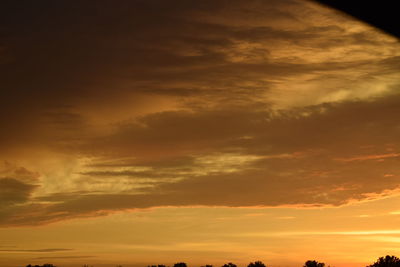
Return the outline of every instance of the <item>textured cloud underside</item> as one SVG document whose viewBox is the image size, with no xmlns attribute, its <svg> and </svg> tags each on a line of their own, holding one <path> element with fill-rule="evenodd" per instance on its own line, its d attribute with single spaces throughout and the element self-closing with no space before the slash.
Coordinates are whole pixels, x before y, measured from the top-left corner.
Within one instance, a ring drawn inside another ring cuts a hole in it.
<svg viewBox="0 0 400 267">
<path fill-rule="evenodd" d="M 0 65 L 4 90 L 0 90 L 0 158 L 5 161 L 0 167 L 0 225 L 40 224 L 71 218 L 101 215 L 117 210 L 127 210 L 166 206 L 296 206 L 300 207 L 334 206 L 381 197 L 398 192 L 400 145 L 400 98 L 399 91 L 400 49 L 397 41 L 361 23 L 313 3 L 304 1 L 252 1 L 203 1 L 189 4 L 185 1 L 122 1 L 110 8 L 108 2 L 96 1 L 96 9 L 87 1 L 77 10 L 67 2 L 47 6 L 33 5 L 31 10 L 17 15 L 31 23 L 18 23 L 12 12 L 6 16 L 5 33 L 0 42 Z"/>
</svg>

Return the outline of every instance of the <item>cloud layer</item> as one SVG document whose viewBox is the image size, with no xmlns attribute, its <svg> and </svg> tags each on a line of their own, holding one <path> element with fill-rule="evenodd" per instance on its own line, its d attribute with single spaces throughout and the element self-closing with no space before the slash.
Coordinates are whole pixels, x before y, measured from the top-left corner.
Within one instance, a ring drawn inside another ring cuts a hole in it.
<svg viewBox="0 0 400 267">
<path fill-rule="evenodd" d="M 374 29 L 311 2 L 299 1 L 255 1 L 203 1 L 196 3 L 184 1 L 122 1 L 111 6 L 107 1 L 86 2 L 76 6 L 66 2 L 31 3 L 28 9 L 8 2 L 2 14 L 6 22 L 1 29 L 0 64 L 2 79 L 0 122 L 0 158 L 5 162 L 0 169 L 0 225 L 26 225 L 46 223 L 71 218 L 101 215 L 118 210 L 127 210 L 166 206 L 336 206 L 397 193 L 399 182 L 399 84 L 400 52 L 398 42 Z"/>
</svg>

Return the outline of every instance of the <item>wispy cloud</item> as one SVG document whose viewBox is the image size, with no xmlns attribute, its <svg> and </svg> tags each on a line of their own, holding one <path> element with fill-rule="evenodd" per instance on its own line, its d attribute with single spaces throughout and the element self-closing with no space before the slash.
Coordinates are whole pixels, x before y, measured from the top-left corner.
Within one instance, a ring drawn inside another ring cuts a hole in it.
<svg viewBox="0 0 400 267">
<path fill-rule="evenodd" d="M 385 153 L 387 154 L 370 155 L 366 155 L 353 157 L 347 158 L 339 158 L 336 160 L 348 162 L 355 161 L 375 160 L 380 160 L 388 158 L 395 158 L 400 157 L 400 153 Z"/>
<path fill-rule="evenodd" d="M 60 248 L 49 248 L 45 249 L 0 249 L 0 252 L 32 252 L 37 253 L 35 252 L 44 253 L 61 252 L 67 251 L 71 251 L 74 249 Z"/>
<path fill-rule="evenodd" d="M 37 257 L 32 259 L 76 259 L 93 258 L 97 256 L 49 256 L 47 257 Z"/>
<path fill-rule="evenodd" d="M 370 230 L 366 231 L 306 231 L 302 232 L 297 231 L 279 232 L 260 232 L 237 234 L 240 236 L 256 236 L 260 237 L 275 236 L 316 236 L 335 235 L 340 236 L 358 236 L 381 235 L 400 235 L 400 230 Z"/>
</svg>

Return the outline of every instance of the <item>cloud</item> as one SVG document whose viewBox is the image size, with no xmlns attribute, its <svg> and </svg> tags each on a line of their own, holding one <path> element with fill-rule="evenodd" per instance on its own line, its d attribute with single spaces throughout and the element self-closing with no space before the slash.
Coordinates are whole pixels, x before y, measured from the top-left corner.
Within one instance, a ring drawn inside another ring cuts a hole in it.
<svg viewBox="0 0 400 267">
<path fill-rule="evenodd" d="M 108 151 L 112 157 L 106 155 L 84 166 L 77 184 L 81 188 L 87 186 L 88 191 L 49 195 L 35 198 L 37 203 L 3 214 L 2 224 L 41 224 L 70 218 L 96 216 L 119 210 L 140 209 L 163 206 L 227 206 L 231 207 L 254 206 L 306 206 L 310 207 L 337 206 L 380 197 L 397 192 L 400 175 L 396 157 L 386 156 L 374 161 L 354 160 L 336 160 L 340 158 L 355 158 L 370 159 L 372 155 L 396 155 L 400 147 L 397 140 L 398 132 L 396 113 L 400 112 L 397 102 L 400 96 L 391 96 L 368 102 L 353 101 L 336 104 L 326 104 L 275 114 L 271 111 L 244 109 L 219 110 L 199 113 L 167 112 L 143 117 L 140 122 L 121 126 L 118 132 L 98 140 L 94 144 L 85 144 L 85 149 L 96 154 L 103 150 Z M 32 220 L 24 219 L 29 215 Z"/>
<path fill-rule="evenodd" d="M 0 178 L 10 178 L 18 180 L 22 182 L 29 182 L 27 183 L 37 182 L 40 175 L 39 173 L 32 171 L 29 170 L 23 167 L 21 167 L 6 161 L 4 161 L 0 163 Z"/>
<path fill-rule="evenodd" d="M 398 173 L 394 158 L 385 156 L 384 161 L 366 164 L 357 161 L 347 162 L 338 162 L 336 158 L 353 157 L 362 153 L 369 157 L 372 151 L 398 150 L 396 118 L 391 115 L 397 113 L 397 97 L 388 97 L 369 102 L 354 101 L 335 105 L 322 105 L 286 113 L 273 117 L 268 111 L 252 110 L 236 110 L 194 113 L 163 113 L 143 118 L 140 124 L 121 127 L 120 132 L 108 137 L 103 143 L 111 151 L 125 155 L 126 151 L 136 151 L 141 157 L 130 162 L 132 166 L 139 163 L 150 168 L 149 172 L 160 172 L 160 162 L 167 166 L 171 159 L 179 158 L 183 155 L 192 155 L 192 160 L 177 165 L 171 170 L 183 180 L 172 183 L 166 183 L 159 186 L 159 192 L 174 192 L 175 198 L 190 204 L 218 204 L 226 205 L 229 201 L 226 192 L 243 195 L 247 188 L 255 195 L 247 198 L 250 205 L 266 205 L 274 203 L 290 204 L 291 199 L 284 200 L 285 194 L 295 202 L 300 203 L 341 204 L 353 198 L 362 198 L 364 193 L 377 192 L 387 189 L 396 189 L 398 174 L 381 180 L 387 172 Z M 207 167 L 199 165 L 200 159 L 216 151 L 218 157 L 211 158 Z M 201 199 L 201 195 L 225 198 L 221 203 L 210 198 Z M 196 168 L 215 171 L 202 175 L 195 172 Z M 246 198 L 239 197 L 235 205 L 246 204 Z M 326 191 L 337 195 L 337 199 L 323 196 Z M 271 203 L 267 200 L 273 191 L 281 196 L 271 195 Z M 236 170 L 232 172 L 225 172 L 231 168 L 236 164 Z M 302 192 L 303 197 L 296 196 L 296 192 Z M 238 156 L 228 157 L 234 151 Z M 297 115 L 307 111 L 307 116 Z M 253 136 L 244 140 L 242 136 Z M 262 196 L 255 198 L 259 192 Z M 315 196 L 309 193 L 316 191 Z M 347 189 L 335 190 L 340 187 Z M 166 200 L 169 196 L 162 195 Z M 179 170 L 186 170 L 180 174 Z"/>
<path fill-rule="evenodd" d="M 46 249 L 0 249 L 0 252 L 41 252 L 39 253 L 57 252 L 70 251 L 73 249 L 57 248 L 48 248 Z"/>
<path fill-rule="evenodd" d="M 198 102 L 212 102 L 209 96 L 213 96 L 217 104 L 222 98 L 237 102 L 239 98 L 258 97 L 272 90 L 277 80 L 287 80 L 290 76 L 315 74 L 315 78 L 339 70 L 348 70 L 334 79 L 338 83 L 351 79 L 356 80 L 366 74 L 370 75 L 377 68 L 370 62 L 378 62 L 382 59 L 389 60 L 393 57 L 386 49 L 394 49 L 395 45 L 387 38 L 375 38 L 377 33 L 359 25 L 352 32 L 347 28 L 356 24 L 323 9 L 318 10 L 323 14 L 320 18 L 312 6 L 296 1 L 270 1 L 267 6 L 264 1 L 252 1 L 248 6 L 240 2 L 228 3 L 221 1 L 187 5 L 178 1 L 167 5 L 160 1 L 148 2 L 122 2 L 111 7 L 104 1 L 96 3 L 98 10 L 108 10 L 103 15 L 95 12 L 91 4 L 81 4 L 78 14 L 76 8 L 67 3 L 31 6 L 31 12 L 11 12 L 17 8 L 12 5 L 4 15 L 9 38 L 4 40 L 5 53 L 14 60 L 3 65 L 5 89 L 2 94 L 4 114 L 4 122 L 13 133 L 23 134 L 25 127 L 36 133 L 38 118 L 50 113 L 59 113 L 58 107 L 70 107 L 64 114 L 77 114 L 83 122 L 95 108 L 99 112 L 111 104 L 114 110 L 125 98 L 132 99 L 149 94 L 183 96 L 189 104 L 196 99 L 186 99 L 195 96 Z M 138 111 L 127 106 L 124 120 Z M 74 125 L 75 121 L 66 121 L 64 115 L 58 119 L 63 122 L 63 126 Z M 8 120 L 6 114 L 12 114 L 20 120 Z M 346 54 L 345 60 L 334 58 Z M 363 53 L 360 45 L 369 47 Z M 70 22 L 71 15 L 76 19 L 75 23 Z M 118 101 L 118 105 L 106 100 Z M 299 14 L 300 10 L 310 16 Z M 49 122 L 41 122 L 45 127 Z M 97 30 L 100 24 L 102 31 Z"/>
<path fill-rule="evenodd" d="M 239 235 L 248 236 L 301 236 L 320 235 L 324 235 L 353 236 L 351 235 L 358 236 L 368 236 L 370 235 L 375 236 L 398 235 L 400 234 L 400 230 L 374 230 L 370 231 L 332 231 L 310 232 L 287 232 L 275 233 L 271 232 L 263 233 L 244 233 Z"/>
<path fill-rule="evenodd" d="M 54 256 L 52 257 L 37 257 L 32 259 L 77 259 L 92 258 L 96 256 Z"/>
<path fill-rule="evenodd" d="M 344 161 L 356 161 L 361 160 L 359 161 L 368 160 L 380 160 L 388 158 L 395 158 L 400 156 L 400 154 L 398 153 L 386 153 L 388 154 L 372 155 L 368 155 L 356 157 L 348 158 L 340 158 L 337 160 Z"/>
<path fill-rule="evenodd" d="M 3 178 L 1 179 L 0 180 L 0 191 L 1 195 L 0 199 L 2 203 L 2 205 L 6 204 L 11 203 L 25 202 L 29 197 L 30 193 L 33 191 L 36 186 L 23 183 L 15 179 L 11 178 Z"/>
<path fill-rule="evenodd" d="M 37 185 L 39 174 L 35 172 L 32 172 L 22 167 L 18 167 L 7 162 L 3 162 L 0 166 L 0 208 L 15 204 L 20 204 L 28 201 L 33 191 L 39 186 Z"/>
<path fill-rule="evenodd" d="M 85 2 L 77 7 L 67 2 L 34 4 L 22 10 L 10 2 L 1 12 L 5 21 L 2 31 L 0 54 L 3 89 L 0 93 L 1 110 L 0 157 L 16 164 L 0 166 L 0 225 L 36 225 L 70 218 L 102 215 L 117 210 L 149 208 L 159 206 L 189 206 L 196 205 L 219 206 L 336 206 L 393 193 L 398 189 L 400 171 L 397 164 L 399 127 L 399 46 L 395 40 L 371 28 L 311 3 L 300 1 L 205 1 L 197 2 L 175 1 L 122 1 L 111 6 L 107 1 Z"/>
</svg>

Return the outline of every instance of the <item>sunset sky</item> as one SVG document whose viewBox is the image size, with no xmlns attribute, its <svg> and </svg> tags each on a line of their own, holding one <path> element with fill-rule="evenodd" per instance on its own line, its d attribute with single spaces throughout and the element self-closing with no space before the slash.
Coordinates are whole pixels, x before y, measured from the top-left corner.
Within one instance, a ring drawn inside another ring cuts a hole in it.
<svg viewBox="0 0 400 267">
<path fill-rule="evenodd" d="M 209 264 L 218 267 L 230 261 L 244 267 L 251 261 L 261 260 L 269 267 L 301 267 L 306 260 L 314 259 L 336 267 L 364 266 L 387 254 L 400 256 L 400 43 L 396 38 L 332 9 L 304 0 L 166 0 L 7 1 L 0 5 L 0 267 L 23 267 L 29 264 L 51 263 L 60 267 L 103 266 L 145 267 L 150 264 L 172 264 L 184 261 L 191 267 Z"/>
</svg>

